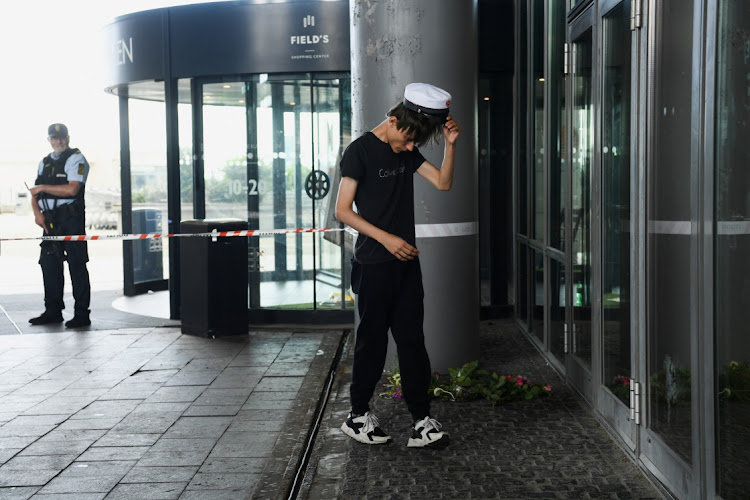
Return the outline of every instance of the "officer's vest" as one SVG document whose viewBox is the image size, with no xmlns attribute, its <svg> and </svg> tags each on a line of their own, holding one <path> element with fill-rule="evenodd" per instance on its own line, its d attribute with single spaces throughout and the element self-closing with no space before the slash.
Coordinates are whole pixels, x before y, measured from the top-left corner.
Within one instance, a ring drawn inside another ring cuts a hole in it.
<svg viewBox="0 0 750 500">
<path fill-rule="evenodd" d="M 65 171 L 65 165 L 68 159 L 74 154 L 80 153 L 79 149 L 74 149 L 68 148 L 56 159 L 53 158 L 51 153 L 42 160 L 43 164 L 42 172 L 35 181 L 35 185 L 64 185 L 68 183 L 67 173 Z M 38 193 L 38 199 L 70 199 L 67 197 L 63 197 L 54 195 L 47 193 Z M 82 184 L 80 189 L 74 200 L 83 202 L 85 188 L 85 184 Z"/>
</svg>

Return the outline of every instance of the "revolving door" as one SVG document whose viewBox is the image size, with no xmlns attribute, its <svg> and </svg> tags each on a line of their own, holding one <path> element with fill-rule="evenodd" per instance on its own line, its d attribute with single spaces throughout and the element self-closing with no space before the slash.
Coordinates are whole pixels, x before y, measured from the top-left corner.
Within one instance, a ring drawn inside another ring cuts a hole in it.
<svg viewBox="0 0 750 500">
<path fill-rule="evenodd" d="M 348 74 L 315 74 L 254 75 L 240 80 L 193 80 L 191 87 L 193 118 L 194 181 L 195 218 L 247 220 L 249 229 L 260 230 L 261 236 L 250 236 L 248 259 L 249 305 L 252 321 L 253 311 L 301 311 L 344 310 L 353 308 L 345 263 L 350 259 L 351 248 L 340 226 L 333 218 L 335 199 L 334 179 L 341 153 L 350 140 L 350 92 Z"/>
</svg>

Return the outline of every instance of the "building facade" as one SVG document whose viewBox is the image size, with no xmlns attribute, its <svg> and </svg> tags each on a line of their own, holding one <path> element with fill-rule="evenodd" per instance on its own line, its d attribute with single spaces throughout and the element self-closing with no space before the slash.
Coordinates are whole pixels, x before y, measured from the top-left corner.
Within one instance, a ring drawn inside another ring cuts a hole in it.
<svg viewBox="0 0 750 500">
<path fill-rule="evenodd" d="M 583 395 L 629 453 L 673 495 L 679 498 L 744 498 L 748 490 L 750 408 L 748 404 L 750 343 L 746 325 L 750 300 L 750 268 L 745 257 L 750 244 L 750 192 L 747 133 L 750 104 L 750 3 L 742 1 L 624 0 L 573 1 L 523 0 L 515 2 L 516 39 L 514 137 L 514 268 L 516 316 L 535 344 Z"/>
<path fill-rule="evenodd" d="M 746 168 L 750 155 L 750 3 L 740 0 L 462 0 L 473 15 L 477 70 L 463 78 L 476 86 L 471 137 L 462 138 L 462 146 L 474 149 L 477 267 L 465 272 L 478 289 L 472 305 L 485 317 L 514 316 L 534 344 L 584 398 L 633 460 L 674 498 L 746 498 L 750 484 L 750 340 L 747 330 L 750 284 L 750 171 Z M 352 68 L 363 63 L 367 43 L 349 46 L 359 1 L 231 2 L 159 9 L 120 17 L 105 29 L 113 60 L 108 91 L 120 99 L 124 232 L 179 232 L 179 222 L 191 219 L 237 219 L 274 235 L 249 238 L 248 263 L 248 312 L 252 322 L 352 322 L 353 311 L 347 276 L 352 241 L 332 217 L 338 159 L 353 135 L 352 117 L 364 96 Z M 179 247 L 169 238 L 162 243 L 125 242 L 125 293 L 170 287 L 172 317 L 179 317 Z M 379 42 L 441 55 L 440 46 L 418 45 L 422 4 L 371 0 L 371 23 L 401 23 Z M 296 229 L 327 227 L 337 231 L 300 234 Z M 417 221 L 430 219 L 423 206 L 417 206 Z M 452 290 L 431 290 L 449 298 Z"/>
</svg>

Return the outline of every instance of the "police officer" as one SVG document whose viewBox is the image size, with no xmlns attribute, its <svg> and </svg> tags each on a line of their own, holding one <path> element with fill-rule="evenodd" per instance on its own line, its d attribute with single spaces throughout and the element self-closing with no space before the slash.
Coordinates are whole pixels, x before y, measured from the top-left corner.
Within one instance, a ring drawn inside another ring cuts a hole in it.
<svg viewBox="0 0 750 500">
<path fill-rule="evenodd" d="M 56 123 L 48 127 L 48 139 L 54 151 L 39 162 L 38 175 L 34 187 L 30 188 L 35 223 L 44 229 L 44 235 L 85 235 L 84 192 L 89 169 L 88 162 L 78 149 L 70 149 L 68 130 L 64 124 Z M 66 242 L 45 240 L 41 244 L 40 263 L 43 275 L 45 311 L 39 316 L 28 320 L 33 325 L 39 325 L 62 322 L 64 277 L 63 272 L 63 261 L 67 260 L 75 302 L 73 318 L 65 323 L 66 328 L 77 328 L 90 325 L 90 282 L 87 268 L 88 256 L 86 241 Z"/>
</svg>

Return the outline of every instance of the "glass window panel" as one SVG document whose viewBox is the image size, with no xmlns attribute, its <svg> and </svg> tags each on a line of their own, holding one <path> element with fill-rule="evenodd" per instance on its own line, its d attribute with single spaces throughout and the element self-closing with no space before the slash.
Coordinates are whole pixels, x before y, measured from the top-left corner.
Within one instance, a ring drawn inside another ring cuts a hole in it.
<svg viewBox="0 0 750 500">
<path fill-rule="evenodd" d="M 532 222 L 533 238 L 541 242 L 545 242 L 544 228 L 546 204 L 545 179 L 545 153 L 544 149 L 545 131 L 545 90 L 544 51 L 546 36 L 544 25 L 544 6 L 547 0 L 534 0 L 532 14 L 532 44 L 533 48 L 532 57 L 531 84 L 533 111 L 533 144 L 530 169 L 533 180 L 532 185 L 533 193 L 531 198 L 533 203 Z"/>
<path fill-rule="evenodd" d="M 129 113 L 129 120 L 133 229 L 134 233 L 167 232 L 167 206 L 166 130 L 165 132 L 166 112 L 164 102 L 130 99 L 128 103 Z M 133 245 L 133 268 L 135 284 L 164 279 L 164 271 L 169 269 L 168 256 L 169 238 L 133 241 L 124 243 Z"/>
<path fill-rule="evenodd" d="M 490 223 L 492 194 L 491 179 L 491 167 L 494 157 L 491 147 L 492 134 L 491 129 L 491 100 L 495 95 L 491 96 L 492 82 L 490 78 L 482 77 L 479 81 L 478 127 L 479 165 L 478 172 L 479 180 L 478 184 L 479 214 L 479 266 L 480 306 L 488 306 L 491 302 L 491 287 L 492 283 L 491 276 L 492 254 L 490 232 L 492 227 Z"/>
<path fill-rule="evenodd" d="M 341 130 L 349 121 L 342 119 L 344 97 L 344 93 L 350 93 L 348 82 L 337 79 L 329 80 L 313 80 L 313 111 L 312 142 L 318 186 L 328 191 L 319 191 L 313 198 L 312 225 L 316 227 L 337 227 L 334 217 L 335 209 L 335 197 L 332 183 L 338 167 L 340 156 L 350 137 L 350 130 Z M 353 308 L 353 295 L 349 289 L 347 269 L 342 269 L 342 262 L 348 262 L 345 247 L 342 253 L 340 234 L 330 233 L 316 233 L 314 237 L 317 261 L 315 267 L 316 307 L 329 308 Z"/>
<path fill-rule="evenodd" d="M 564 363 L 565 351 L 565 309 L 566 305 L 565 294 L 565 279 L 564 264 L 554 259 L 550 259 L 549 269 L 550 279 L 550 303 L 549 308 L 550 340 L 551 353 L 560 361 Z"/>
<path fill-rule="evenodd" d="M 528 288 L 530 283 L 529 279 L 528 258 L 528 247 L 522 244 L 517 244 L 518 275 L 517 284 L 516 313 L 517 318 L 525 324 L 529 323 L 528 310 L 529 305 Z"/>
<path fill-rule="evenodd" d="M 193 158 L 193 140 L 192 131 L 193 127 L 192 114 L 192 104 L 190 101 L 190 82 L 187 78 L 179 81 L 178 86 L 180 89 L 180 102 L 178 105 L 178 119 L 180 184 L 181 220 L 194 219 L 193 208 L 194 185 L 193 172 L 194 165 Z M 183 95 L 187 101 L 183 103 Z"/>
<path fill-rule="evenodd" d="M 572 154 L 572 221 L 573 303 L 573 326 L 571 351 L 582 364 L 590 369 L 591 363 L 591 180 L 593 144 L 592 67 L 593 47 L 592 32 L 589 30 L 573 43 L 573 65 Z"/>
<path fill-rule="evenodd" d="M 312 201 L 305 192 L 305 179 L 313 168 L 311 85 L 308 76 L 296 77 L 263 77 L 256 85 L 257 106 L 256 123 L 258 162 L 259 224 L 261 229 L 286 230 L 313 227 Z M 314 308 L 313 262 L 313 234 L 282 234 L 260 239 L 261 307 Z"/>
<path fill-rule="evenodd" d="M 239 218 L 245 221 L 247 212 L 247 163 L 246 159 L 247 141 L 244 84 L 240 82 L 211 83 L 203 86 L 203 150 L 206 208 L 206 218 L 211 219 Z"/>
<path fill-rule="evenodd" d="M 750 434 L 750 338 L 748 334 L 750 294 L 750 173 L 746 165 L 750 154 L 750 40 L 746 35 L 750 29 L 750 6 L 747 2 L 719 2 L 718 47 L 717 51 L 716 156 L 715 196 L 717 228 L 715 246 L 715 333 L 718 419 L 716 427 L 717 457 L 717 494 L 726 499 L 746 497 L 750 488 Z"/>
<path fill-rule="evenodd" d="M 546 80 L 550 88 L 550 152 L 548 156 L 550 164 L 549 182 L 550 186 L 549 216 L 550 236 L 550 246 L 565 251 L 564 243 L 565 201 L 566 186 L 565 177 L 565 132 L 566 128 L 565 119 L 565 93 L 566 77 L 564 71 L 564 49 L 566 24 L 565 15 L 565 10 L 559 2 L 551 2 L 549 7 L 550 11 L 551 36 L 550 51 L 550 65 L 551 71 Z"/>
<path fill-rule="evenodd" d="M 517 232 L 522 235 L 528 235 L 529 230 L 527 216 L 528 190 L 527 141 L 527 127 L 528 123 L 526 99 L 528 95 L 527 86 L 528 67 L 527 60 L 527 49 L 528 45 L 526 36 L 518 36 L 517 41 L 517 89 L 518 95 L 516 100 L 518 107 L 516 114 L 518 120 L 517 167 Z M 518 10 L 518 21 L 520 28 L 520 33 L 526 33 L 528 20 L 527 12 L 528 8 L 526 2 L 518 2 L 517 6 Z"/>
<path fill-rule="evenodd" d="M 258 211 L 258 224 L 261 229 L 289 230 L 339 226 L 334 217 L 333 180 L 342 150 L 350 142 L 349 99 L 349 81 L 336 78 L 311 80 L 309 76 L 262 76 L 253 84 L 255 127 L 257 163 Z M 352 247 L 345 242 L 343 251 L 340 242 L 346 239 L 337 233 L 293 233 L 259 239 L 258 279 L 261 283 L 260 307 L 309 308 L 353 308 L 348 280 L 348 270 L 342 268 L 342 262 L 348 262 Z"/>
<path fill-rule="evenodd" d="M 604 59 L 602 105 L 602 223 L 602 333 L 603 357 L 602 361 L 603 381 L 622 402 L 629 405 L 629 382 L 631 374 L 630 295 L 630 176 L 630 65 L 631 55 L 629 6 L 622 2 L 603 19 L 603 55 Z"/>
<path fill-rule="evenodd" d="M 544 312 L 545 300 L 544 277 L 544 256 L 542 252 L 537 251 L 533 251 L 534 264 L 533 273 L 534 278 L 533 303 L 532 331 L 540 341 L 544 341 Z"/>
<path fill-rule="evenodd" d="M 691 321 L 687 309 L 691 301 L 692 278 L 690 272 L 692 259 L 690 243 L 691 223 L 690 199 L 691 188 L 691 129 L 693 0 L 665 0 L 657 3 L 656 49 L 654 95 L 654 123 L 653 142 L 650 146 L 647 187 L 647 305 L 648 407 L 648 425 L 674 450 L 686 461 L 691 462 L 692 439 L 691 424 Z"/>
</svg>

